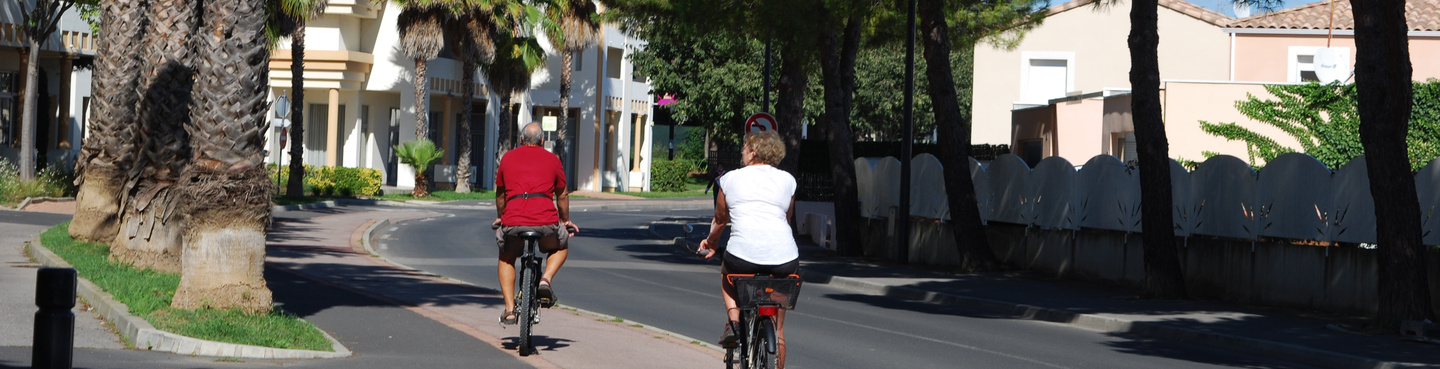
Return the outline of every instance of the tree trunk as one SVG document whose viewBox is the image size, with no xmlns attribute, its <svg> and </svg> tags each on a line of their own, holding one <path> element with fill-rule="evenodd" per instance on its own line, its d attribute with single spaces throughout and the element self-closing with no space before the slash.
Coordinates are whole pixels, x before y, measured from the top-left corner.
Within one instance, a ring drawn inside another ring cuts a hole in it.
<svg viewBox="0 0 1440 369">
<path fill-rule="evenodd" d="M 1355 34 L 1357 50 L 1356 79 L 1358 110 L 1361 121 L 1360 132 L 1377 220 L 1378 248 L 1378 286 L 1379 307 L 1375 323 L 1379 329 L 1394 330 L 1402 320 L 1436 320 L 1431 302 L 1425 253 L 1428 247 L 1423 244 L 1419 216 L 1421 212 L 1412 171 L 1408 165 L 1406 136 L 1412 108 L 1412 78 L 1405 12 L 1405 0 L 1356 1 L 1351 2 L 1356 22 Z"/>
<path fill-rule="evenodd" d="M 1159 98 L 1158 36 L 1157 27 L 1158 5 L 1157 0 L 1135 0 L 1131 14 L 1132 29 L 1128 39 L 1132 65 L 1130 76 L 1132 88 L 1132 108 L 1138 146 L 1141 193 L 1141 205 L 1145 278 L 1143 294 L 1149 298 L 1184 299 L 1187 295 L 1177 249 L 1174 242 L 1173 205 L 1168 146 Z"/>
<path fill-rule="evenodd" d="M 304 94 L 304 59 L 306 19 L 296 19 L 296 26 L 291 38 L 292 44 L 291 54 L 292 92 L 290 111 L 288 117 L 292 124 L 288 127 L 290 151 L 289 173 L 286 183 L 286 196 L 290 198 L 300 198 L 304 196 L 304 186 L 305 168 L 303 163 L 304 153 L 303 141 L 304 137 L 304 124 L 299 122 L 303 122 Z"/>
<path fill-rule="evenodd" d="M 496 88 L 496 93 L 499 99 L 499 106 L 497 124 L 497 150 L 496 161 L 497 169 L 500 160 L 506 152 L 514 148 L 514 139 L 515 123 L 511 121 L 512 115 L 511 101 L 512 97 L 508 83 L 496 83 L 492 82 L 492 87 Z"/>
<path fill-rule="evenodd" d="M 475 72 L 476 65 L 474 61 L 467 58 L 463 63 L 462 82 L 462 117 L 458 123 L 456 140 L 457 144 L 458 154 L 456 169 L 456 183 L 455 192 L 460 193 L 471 193 L 470 181 L 472 174 L 470 167 L 471 143 L 470 139 L 471 119 L 473 108 Z"/>
<path fill-rule="evenodd" d="M 144 60 L 152 61 L 142 73 L 141 98 L 136 109 L 139 118 L 138 131 L 145 154 L 136 156 L 125 178 L 122 227 L 111 245 L 111 258 L 140 268 L 172 273 L 181 272 L 181 256 L 183 241 L 180 237 L 180 229 L 174 215 L 180 199 L 172 191 L 179 175 L 189 161 L 189 142 L 183 126 L 192 120 L 191 110 L 194 74 L 190 41 L 195 30 L 197 3 L 183 0 L 153 0 L 148 17 L 154 26 L 155 36 L 147 38 Z"/>
<path fill-rule="evenodd" d="M 416 140 L 429 139 L 428 135 L 429 131 L 428 120 L 428 80 L 426 76 L 427 66 L 427 60 L 418 58 L 415 61 L 415 108 L 416 130 Z M 415 189 L 412 192 L 412 197 L 419 198 L 429 196 L 428 183 L 423 182 L 427 180 L 423 172 L 416 172 Z M 441 143 L 436 143 L 438 147 Z"/>
<path fill-rule="evenodd" d="M 253 0 L 241 2 L 204 2 L 203 31 L 197 36 L 197 55 L 205 59 L 197 62 L 195 110 L 202 112 L 186 129 L 190 135 L 194 159 L 181 175 L 178 188 L 183 199 L 181 213 L 185 215 L 183 236 L 182 275 L 171 306 L 184 309 L 207 307 L 218 309 L 236 308 L 252 313 L 271 312 L 272 297 L 263 275 L 266 229 L 271 219 L 271 197 L 274 187 L 269 181 L 263 162 L 264 133 L 267 129 L 268 104 L 266 97 L 269 50 L 261 34 L 265 23 L 264 1 Z"/>
<path fill-rule="evenodd" d="M 26 73 L 23 102 L 23 110 L 21 122 L 21 148 L 19 158 L 20 180 L 25 181 L 31 181 L 35 179 L 36 161 L 36 124 L 37 113 L 40 107 L 36 106 L 39 85 L 38 70 L 38 56 L 40 48 L 40 40 L 34 37 L 27 37 L 28 48 Z"/>
<path fill-rule="evenodd" d="M 94 76 L 93 109 L 89 135 L 85 139 L 76 165 L 78 192 L 76 200 L 76 212 L 68 230 L 72 238 L 85 242 L 110 242 L 118 232 L 119 226 L 122 181 L 135 150 L 132 132 L 135 119 L 135 107 L 138 96 L 134 93 L 140 76 L 140 43 L 145 37 L 145 6 L 141 0 L 118 0 L 102 2 L 102 20 L 106 27 L 98 44 Z"/>
<path fill-rule="evenodd" d="M 946 195 L 951 214 L 955 240 L 961 259 L 961 267 L 968 270 L 987 270 L 997 268 L 999 264 L 990 245 L 979 213 L 973 180 L 970 175 L 971 120 L 967 113 L 960 108 L 949 57 L 951 53 L 948 25 L 944 19 L 943 6 L 940 2 L 921 1 L 917 13 L 921 22 L 919 31 L 923 43 L 929 91 L 940 147 L 944 179 L 947 184 Z"/>
<path fill-rule="evenodd" d="M 778 168 L 797 175 L 800 155 L 799 153 L 805 122 L 804 100 L 808 85 L 809 72 L 805 58 L 797 46 L 782 47 L 781 56 L 779 92 L 777 98 L 778 105 L 776 111 L 780 134 L 785 142 L 786 153 Z"/>
<path fill-rule="evenodd" d="M 570 105 L 570 96 L 573 80 L 573 55 L 575 51 L 563 50 L 562 57 L 560 88 L 560 93 L 558 121 L 556 139 L 554 140 L 555 152 L 562 162 L 562 168 L 572 165 L 568 137 L 568 117 Z M 567 178 L 567 186 L 574 186 L 574 178 Z"/>
<path fill-rule="evenodd" d="M 854 81 L 854 66 L 859 38 L 859 22 L 852 20 L 845 27 L 843 41 L 834 26 L 828 28 L 821 36 L 821 63 L 825 105 L 823 120 L 828 121 L 829 154 L 834 182 L 834 201 L 837 250 L 840 254 L 854 256 L 863 253 L 860 242 L 859 205 L 853 151 L 854 140 L 850 128 L 849 121 Z"/>
</svg>

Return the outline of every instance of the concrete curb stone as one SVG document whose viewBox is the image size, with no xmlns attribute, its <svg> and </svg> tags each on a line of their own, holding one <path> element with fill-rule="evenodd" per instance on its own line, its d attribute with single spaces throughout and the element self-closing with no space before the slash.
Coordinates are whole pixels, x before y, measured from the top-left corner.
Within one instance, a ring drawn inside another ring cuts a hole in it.
<svg viewBox="0 0 1440 369">
<path fill-rule="evenodd" d="M 142 318 L 130 315 L 128 306 L 113 299 L 111 295 L 86 279 L 78 278 L 77 294 L 91 304 L 98 314 L 114 324 L 118 332 L 132 343 L 136 348 L 190 355 L 244 358 L 273 359 L 297 359 L 342 358 L 352 356 L 352 352 L 332 336 L 322 330 L 322 334 L 330 341 L 333 352 L 262 347 L 197 339 L 159 330 Z M 26 246 L 28 253 L 44 266 L 74 268 L 41 244 L 40 236 L 36 235 Z"/>
</svg>

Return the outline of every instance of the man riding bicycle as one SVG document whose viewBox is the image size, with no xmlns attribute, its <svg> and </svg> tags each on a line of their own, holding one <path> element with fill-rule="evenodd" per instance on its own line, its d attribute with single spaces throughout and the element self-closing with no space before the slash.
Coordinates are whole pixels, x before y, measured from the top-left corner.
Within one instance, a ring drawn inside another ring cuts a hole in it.
<svg viewBox="0 0 1440 369">
<path fill-rule="evenodd" d="M 498 226 L 496 237 L 500 250 L 497 271 L 506 307 L 499 320 L 503 324 L 517 324 L 518 316 L 514 313 L 516 274 L 515 261 L 523 251 L 523 241 L 519 236 L 522 232 L 533 231 L 542 234 L 539 244 L 540 250 L 548 255 L 537 294 L 542 307 L 549 308 L 557 301 L 551 282 L 568 255 L 568 241 L 579 229 L 569 220 L 569 202 L 566 180 L 561 163 L 556 155 L 543 148 L 544 138 L 540 125 L 532 123 L 525 126 L 520 134 L 521 146 L 504 154 L 496 171 L 495 184 L 495 201 L 497 217 L 491 225 Z"/>
</svg>

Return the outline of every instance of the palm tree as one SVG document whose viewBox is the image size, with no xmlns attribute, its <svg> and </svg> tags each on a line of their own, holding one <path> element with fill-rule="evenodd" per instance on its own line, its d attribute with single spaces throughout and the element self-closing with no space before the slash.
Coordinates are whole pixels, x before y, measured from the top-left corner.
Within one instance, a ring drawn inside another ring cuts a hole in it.
<svg viewBox="0 0 1440 369">
<path fill-rule="evenodd" d="M 441 5 L 439 0 L 394 0 L 403 8 L 397 20 L 401 41 L 401 50 L 415 62 L 414 78 L 415 100 L 416 139 L 428 139 L 429 130 L 428 119 L 428 80 L 426 76 L 426 62 L 436 57 L 443 48 L 443 26 L 451 10 Z M 429 185 L 422 182 L 421 174 L 417 173 L 416 187 Z"/>
<path fill-rule="evenodd" d="M 194 57 L 190 42 L 198 27 L 198 7 L 196 2 L 184 0 L 152 0 L 146 16 L 152 26 L 141 52 L 145 61 L 139 86 L 140 100 L 135 107 L 139 124 L 134 126 L 141 154 L 133 156 L 124 180 L 121 196 L 121 228 L 111 245 L 111 257 L 137 267 L 172 273 L 181 272 L 182 241 L 175 211 L 180 199 L 173 190 L 179 175 L 189 161 L 189 140 L 183 126 L 190 121 L 194 70 Z"/>
<path fill-rule="evenodd" d="M 241 1 L 210 1 L 204 3 L 202 32 L 196 37 L 197 69 L 193 111 L 198 112 L 185 128 L 191 139 L 192 161 L 181 174 L 177 186 L 183 199 L 180 212 L 185 215 L 183 269 L 172 306 L 185 309 L 208 307 L 220 309 L 238 308 L 249 313 L 271 311 L 272 297 L 262 273 L 265 251 L 266 227 L 270 220 L 272 187 L 263 164 L 264 134 L 268 128 L 266 96 L 269 50 L 262 34 L 266 17 L 264 0 Z"/>
<path fill-rule="evenodd" d="M 531 74 L 545 64 L 545 53 L 535 37 L 525 36 L 536 23 L 544 20 L 534 16 L 539 14 L 534 7 L 528 4 L 512 1 L 495 7 L 493 18 L 497 25 L 492 33 L 496 48 L 494 60 L 485 69 L 487 79 L 500 101 L 498 115 L 498 140 L 496 161 L 515 146 L 516 123 L 511 121 L 514 115 L 511 104 L 514 95 L 529 88 Z"/>
<path fill-rule="evenodd" d="M 491 36 L 492 24 L 489 22 L 491 15 L 486 9 L 472 6 L 462 6 L 457 12 L 456 18 L 447 23 L 446 31 L 449 42 L 462 62 L 462 102 L 462 116 L 457 129 L 457 143 L 458 149 L 456 193 L 471 193 L 469 182 L 472 176 L 470 159 L 471 153 L 470 131 L 472 127 L 471 119 L 473 110 L 475 71 L 480 63 L 492 63 L 496 51 Z"/>
<path fill-rule="evenodd" d="M 306 24 L 309 20 L 319 16 L 326 8 L 329 0 L 267 0 L 267 7 L 270 14 L 267 24 L 267 35 L 272 42 L 276 42 L 280 37 L 287 36 L 291 37 L 291 62 L 293 102 L 290 106 L 289 118 L 293 121 L 303 119 L 304 95 L 304 56 Z M 303 179 L 305 175 L 303 160 L 303 124 L 292 124 L 289 128 L 290 154 L 289 173 L 286 185 L 286 197 L 297 198 L 304 196 Z"/>
<path fill-rule="evenodd" d="M 122 181 L 137 151 L 132 139 L 136 104 L 138 97 L 135 92 L 141 73 L 140 44 L 147 30 L 146 13 L 146 0 L 118 0 L 104 2 L 100 8 L 103 27 L 94 74 L 93 109 L 89 134 L 83 142 L 80 154 L 76 161 L 77 184 L 79 188 L 76 203 L 76 212 L 68 230 L 70 235 L 77 240 L 88 242 L 110 242 L 118 235 Z"/>
<path fill-rule="evenodd" d="M 555 145 L 555 151 L 563 161 L 569 160 L 570 154 L 567 144 L 568 132 L 568 119 L 573 70 L 573 58 L 575 53 L 581 52 L 597 42 L 601 24 L 595 19 L 597 8 L 592 0 L 559 0 L 546 7 L 545 13 L 551 24 L 559 26 L 546 29 L 548 37 L 554 48 L 559 49 L 561 57 L 558 124 Z"/>
</svg>

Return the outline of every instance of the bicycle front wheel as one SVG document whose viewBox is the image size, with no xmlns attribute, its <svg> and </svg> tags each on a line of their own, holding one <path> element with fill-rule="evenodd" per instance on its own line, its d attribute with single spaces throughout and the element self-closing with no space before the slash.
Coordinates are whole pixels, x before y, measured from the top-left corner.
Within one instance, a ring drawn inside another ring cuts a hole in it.
<svg viewBox="0 0 1440 369">
<path fill-rule="evenodd" d="M 518 350 L 521 355 L 529 355 L 533 349 L 532 340 L 532 327 L 538 312 L 538 304 L 536 300 L 536 294 L 538 286 L 538 265 L 528 260 L 522 263 L 519 294 L 516 299 L 516 313 L 519 320 L 519 329 Z"/>
</svg>

